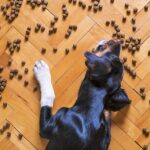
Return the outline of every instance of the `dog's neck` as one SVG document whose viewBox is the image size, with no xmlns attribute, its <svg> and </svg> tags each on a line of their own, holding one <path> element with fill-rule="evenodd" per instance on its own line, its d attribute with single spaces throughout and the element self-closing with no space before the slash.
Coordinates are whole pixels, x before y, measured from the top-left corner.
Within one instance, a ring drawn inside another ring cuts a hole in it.
<svg viewBox="0 0 150 150">
<path fill-rule="evenodd" d="M 98 86 L 95 85 L 90 79 L 88 71 L 87 72 L 84 79 L 82 83 L 79 91 L 77 100 L 75 104 L 76 106 L 79 105 L 83 107 L 93 108 L 97 109 L 95 108 L 103 109 L 104 107 L 104 105 L 105 99 L 107 95 L 107 90 L 105 88 Z"/>
</svg>

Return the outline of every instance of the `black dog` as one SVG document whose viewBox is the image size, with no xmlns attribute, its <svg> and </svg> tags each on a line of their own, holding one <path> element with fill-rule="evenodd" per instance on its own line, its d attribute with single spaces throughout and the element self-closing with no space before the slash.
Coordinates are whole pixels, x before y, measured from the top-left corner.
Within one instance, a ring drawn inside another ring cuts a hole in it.
<svg viewBox="0 0 150 150">
<path fill-rule="evenodd" d="M 76 102 L 72 108 L 61 108 L 53 117 L 51 114 L 51 108 L 48 106 L 44 106 L 41 108 L 40 123 L 40 133 L 41 137 L 46 138 L 50 140 L 47 146 L 46 150 L 107 150 L 110 142 L 110 126 L 111 122 L 110 120 L 109 113 L 105 113 L 105 109 L 108 109 L 110 111 L 117 111 L 130 103 L 129 99 L 124 90 L 119 87 L 121 83 L 123 74 L 123 66 L 119 58 L 120 50 L 122 45 L 117 41 L 112 40 L 107 42 L 103 45 L 99 45 L 94 53 L 86 52 L 85 55 L 87 59 L 86 64 L 88 69 L 84 79 L 79 90 L 78 97 Z"/>
</svg>

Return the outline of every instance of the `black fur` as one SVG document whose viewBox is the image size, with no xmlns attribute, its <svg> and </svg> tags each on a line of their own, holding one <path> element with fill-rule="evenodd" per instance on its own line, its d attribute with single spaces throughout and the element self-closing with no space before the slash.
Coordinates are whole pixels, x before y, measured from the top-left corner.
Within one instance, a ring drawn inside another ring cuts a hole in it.
<svg viewBox="0 0 150 150">
<path fill-rule="evenodd" d="M 115 53 L 111 52 L 106 53 L 103 57 L 98 57 L 94 54 L 87 52 L 85 55 L 87 58 L 86 64 L 88 68 L 87 72 L 79 90 L 78 97 L 76 102 L 72 108 L 61 108 L 55 115 L 51 115 L 51 108 L 46 106 L 41 108 L 40 125 L 40 133 L 41 137 L 46 138 L 50 140 L 47 146 L 46 150 L 106 150 L 108 149 L 111 137 L 110 134 L 110 130 L 111 122 L 110 117 L 106 118 L 104 112 L 104 108 L 114 111 L 120 110 L 121 108 L 130 103 L 129 99 L 125 93 L 120 87 L 121 79 L 122 81 L 123 67 L 118 57 Z M 121 50 L 118 48 L 119 52 Z"/>
</svg>

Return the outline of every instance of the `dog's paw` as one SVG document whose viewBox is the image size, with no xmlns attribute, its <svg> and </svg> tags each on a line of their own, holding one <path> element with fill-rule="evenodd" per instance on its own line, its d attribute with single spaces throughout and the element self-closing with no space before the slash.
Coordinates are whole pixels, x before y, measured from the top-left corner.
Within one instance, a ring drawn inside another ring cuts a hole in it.
<svg viewBox="0 0 150 150">
<path fill-rule="evenodd" d="M 34 66 L 34 70 L 33 68 L 35 76 L 41 87 L 43 85 L 41 84 L 46 84 L 47 82 L 51 82 L 51 78 L 49 68 L 47 64 L 42 60 L 38 60 L 38 62 L 37 60 Z"/>
<path fill-rule="evenodd" d="M 36 62 L 34 66 L 34 73 L 36 78 L 39 83 L 41 91 L 41 106 L 48 106 L 52 107 L 53 106 L 53 102 L 55 98 L 55 95 L 53 87 L 51 82 L 51 78 L 50 71 L 48 66 L 44 61 L 40 60 L 36 61 Z"/>
</svg>

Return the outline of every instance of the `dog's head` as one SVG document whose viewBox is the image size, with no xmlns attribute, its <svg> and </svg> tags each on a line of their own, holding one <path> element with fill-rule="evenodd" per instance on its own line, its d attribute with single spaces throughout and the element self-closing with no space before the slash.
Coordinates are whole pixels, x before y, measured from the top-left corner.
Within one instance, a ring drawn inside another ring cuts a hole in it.
<svg viewBox="0 0 150 150">
<path fill-rule="evenodd" d="M 123 76 L 123 65 L 120 60 L 119 58 L 121 47 L 121 42 L 116 40 L 112 40 L 108 41 L 101 41 L 98 45 L 96 49 L 93 53 L 89 52 L 87 52 L 86 51 L 85 56 L 87 59 L 85 63 L 88 69 L 89 75 L 91 80 L 99 86 L 102 86 L 106 88 L 108 92 L 111 96 L 106 103 L 106 108 L 110 110 L 115 111 L 119 110 L 125 106 L 126 105 L 130 103 L 130 101 L 124 90 L 123 91 L 120 87 Z"/>
</svg>

